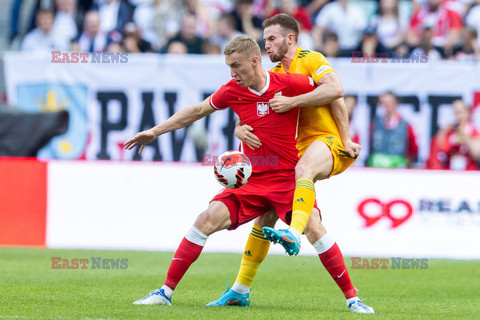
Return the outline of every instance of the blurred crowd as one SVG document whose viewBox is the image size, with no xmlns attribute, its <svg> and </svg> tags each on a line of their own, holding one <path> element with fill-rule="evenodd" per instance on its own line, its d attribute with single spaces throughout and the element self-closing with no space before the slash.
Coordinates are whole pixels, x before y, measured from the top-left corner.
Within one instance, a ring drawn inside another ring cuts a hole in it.
<svg viewBox="0 0 480 320">
<path fill-rule="evenodd" d="M 236 36 L 248 34 L 263 46 L 262 21 L 278 13 L 286 13 L 296 18 L 302 27 L 298 46 L 319 51 L 328 57 L 353 57 L 352 52 L 368 57 L 376 56 L 410 58 L 422 55 L 430 60 L 445 59 L 480 62 L 480 0 L 381 0 L 377 1 L 321 0 L 38 0 L 32 1 L 12 0 L 10 30 L 10 48 L 29 51 L 126 52 L 136 53 L 149 52 L 163 54 L 222 54 L 226 44 Z M 425 164 L 418 164 L 418 145 L 414 128 L 396 111 L 401 100 L 392 92 L 385 92 L 379 98 L 377 116 L 371 121 L 368 142 L 359 140 L 355 127 L 351 125 L 353 140 L 369 147 L 364 165 L 378 167 L 423 167 L 435 169 L 477 170 L 480 164 L 480 133 L 471 120 L 471 109 L 462 100 L 451 103 L 451 123 L 439 129 L 431 141 L 429 157 Z M 346 96 L 345 100 L 351 115 L 357 103 L 355 96 Z"/>
<path fill-rule="evenodd" d="M 430 60 L 445 59 L 480 61 L 480 0 L 356 0 L 142 0 L 12 0 L 9 35 L 13 49 L 50 51 L 54 50 L 90 52 L 97 51 L 120 52 L 147 52 L 189 54 L 221 54 L 226 44 L 237 35 L 247 34 L 262 43 L 262 20 L 278 13 L 287 13 L 299 20 L 302 30 L 299 39 L 299 45 L 304 48 L 320 51 L 327 57 L 352 57 L 352 51 L 367 57 L 379 56 L 393 58 L 426 57 Z"/>
<path fill-rule="evenodd" d="M 470 107 L 462 100 L 455 100 L 450 105 L 448 122 L 438 129 L 436 133 L 431 139 L 429 156 L 425 163 L 418 163 L 418 142 L 414 127 L 398 112 L 398 107 L 402 102 L 393 91 L 388 91 L 379 96 L 377 104 L 377 111 L 369 126 L 368 144 L 361 140 L 352 118 L 357 102 L 356 97 L 348 95 L 344 97 L 351 122 L 350 127 L 352 141 L 369 146 L 368 157 L 365 162 L 365 166 L 385 168 L 407 168 L 412 167 L 442 170 L 480 170 L 480 132 L 475 126 L 472 119 L 472 114 L 475 109 Z"/>
</svg>

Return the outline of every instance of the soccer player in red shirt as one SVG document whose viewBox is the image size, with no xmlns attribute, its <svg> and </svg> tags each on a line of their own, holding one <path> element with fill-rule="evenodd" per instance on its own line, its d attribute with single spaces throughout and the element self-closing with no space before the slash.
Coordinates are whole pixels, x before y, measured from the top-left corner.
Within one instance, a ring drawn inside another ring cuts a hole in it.
<svg viewBox="0 0 480 320">
<path fill-rule="evenodd" d="M 315 203 L 315 194 L 314 181 L 326 179 L 347 169 L 359 154 L 361 147 L 350 140 L 347 109 L 342 96 L 343 90 L 338 76 L 322 54 L 296 46 L 300 27 L 295 19 L 285 14 L 279 14 L 264 21 L 264 37 L 267 53 L 272 61 L 279 62 L 271 71 L 275 73 L 296 73 L 310 76 L 319 86 L 313 91 L 296 97 L 276 96 L 270 101 L 272 110 L 279 113 L 288 112 L 295 106 L 300 106 L 297 148 L 301 157 L 296 167 L 296 183 L 290 228 L 278 231 L 268 227 L 273 227 L 277 219 L 272 213 L 265 214 L 256 219 L 246 245 L 237 277 L 233 287 L 215 301 L 208 304 L 210 306 L 232 305 L 232 301 L 240 300 L 234 305 L 243 305 L 259 267 L 269 250 L 268 233 L 278 234 L 279 242 L 290 255 L 298 253 L 301 234 L 305 233 L 309 242 L 313 245 L 323 265 L 341 290 L 345 297 L 347 306 L 354 313 L 374 313 L 373 308 L 365 305 L 357 296 L 344 261 L 340 248 L 324 227 L 320 216 L 314 207 Z M 257 135 L 257 129 L 240 122 L 234 132 L 245 144 L 254 148 L 260 148 L 264 143 Z"/>
<path fill-rule="evenodd" d="M 220 109 L 232 108 L 243 122 L 257 129 L 256 133 L 263 141 L 262 147 L 254 150 L 244 145 L 244 153 L 253 157 L 276 158 L 263 166 L 254 166 L 248 183 L 240 189 L 226 189 L 212 199 L 207 210 L 200 214 L 192 227 L 187 233 L 176 251 L 168 270 L 166 279 L 161 289 L 154 290 L 146 297 L 133 303 L 147 305 L 155 304 L 170 305 L 173 291 L 188 269 L 200 254 L 209 235 L 224 229 L 232 230 L 245 223 L 273 209 L 282 220 L 288 224 L 288 215 L 291 211 L 295 184 L 295 166 L 298 160 L 298 151 L 296 147 L 296 132 L 298 120 L 298 107 L 284 113 L 273 112 L 269 106 L 269 102 L 275 95 L 294 96 L 313 91 L 316 86 L 312 79 L 306 76 L 297 74 L 277 74 L 266 71 L 261 64 L 261 52 L 257 42 L 246 36 L 240 36 L 231 41 L 225 49 L 225 61 L 230 68 L 232 79 L 212 95 L 201 103 L 182 109 L 163 123 L 145 131 L 138 133 L 124 144 L 125 148 L 130 150 L 139 144 L 141 153 L 145 145 L 154 141 L 159 135 L 182 128 Z"/>
</svg>

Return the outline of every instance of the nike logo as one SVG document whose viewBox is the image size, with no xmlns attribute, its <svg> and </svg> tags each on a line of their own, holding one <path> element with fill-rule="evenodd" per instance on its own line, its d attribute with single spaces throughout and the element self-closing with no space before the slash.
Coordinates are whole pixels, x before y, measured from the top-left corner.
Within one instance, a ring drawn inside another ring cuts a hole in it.
<svg viewBox="0 0 480 320">
<path fill-rule="evenodd" d="M 337 278 L 341 278 L 346 271 L 346 269 L 339 275 L 337 275 Z"/>
<path fill-rule="evenodd" d="M 285 242 L 295 243 L 295 241 L 290 239 L 289 238 L 285 236 L 285 234 L 282 235 L 282 240 L 287 241 Z"/>
<path fill-rule="evenodd" d="M 183 259 L 179 258 L 174 258 L 171 260 L 176 260 L 183 261 Z"/>
<path fill-rule="evenodd" d="M 230 305 L 235 303 L 241 300 L 240 298 L 232 301 L 228 300 L 230 301 L 227 301 L 228 306 L 229 305 Z"/>
</svg>

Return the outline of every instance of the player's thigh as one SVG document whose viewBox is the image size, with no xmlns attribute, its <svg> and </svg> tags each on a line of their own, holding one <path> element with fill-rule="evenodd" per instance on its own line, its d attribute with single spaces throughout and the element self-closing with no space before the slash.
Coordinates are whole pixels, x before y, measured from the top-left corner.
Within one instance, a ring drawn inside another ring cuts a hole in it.
<svg viewBox="0 0 480 320">
<path fill-rule="evenodd" d="M 198 216 L 194 224 L 195 227 L 208 236 L 217 231 L 222 230 L 228 228 L 231 224 L 231 220 L 229 211 L 227 207 L 223 202 L 219 201 L 212 201 L 207 209 Z"/>
<path fill-rule="evenodd" d="M 327 178 L 333 170 L 334 163 L 332 154 L 330 149 L 322 140 L 316 140 L 311 143 L 302 156 L 296 166 L 295 172 L 296 176 L 296 180 L 303 178 L 313 180 L 319 180 Z"/>
<path fill-rule="evenodd" d="M 326 234 L 326 230 L 323 225 L 321 219 L 321 217 L 318 210 L 314 208 L 310 216 L 304 231 L 305 234 L 310 243 L 313 244 Z"/>
<path fill-rule="evenodd" d="M 266 226 L 269 227 L 274 227 L 276 222 L 278 219 L 278 217 L 275 210 L 273 209 L 269 211 L 262 215 L 257 218 L 256 219 L 254 223 L 258 226 L 262 228 Z"/>
</svg>

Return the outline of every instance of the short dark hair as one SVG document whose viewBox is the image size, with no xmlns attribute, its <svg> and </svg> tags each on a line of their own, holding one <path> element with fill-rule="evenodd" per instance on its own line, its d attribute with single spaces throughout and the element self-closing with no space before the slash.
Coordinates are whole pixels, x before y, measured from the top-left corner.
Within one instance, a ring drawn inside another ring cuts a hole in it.
<svg viewBox="0 0 480 320">
<path fill-rule="evenodd" d="M 48 14 L 54 16 L 55 16 L 55 12 L 52 9 L 48 8 L 40 8 L 36 11 L 36 15 L 44 14 Z"/>
<path fill-rule="evenodd" d="M 380 95 L 382 96 L 387 95 L 388 95 L 392 96 L 396 101 L 397 103 L 401 103 L 401 99 L 391 90 L 389 90 Z"/>
<path fill-rule="evenodd" d="M 294 33 L 295 37 L 295 41 L 298 41 L 299 31 L 300 33 L 300 27 L 298 22 L 292 17 L 287 14 L 283 13 L 274 16 L 265 20 L 263 23 L 263 27 L 265 28 L 276 24 L 280 25 L 285 32 L 286 34 L 286 31 L 290 31 Z"/>
</svg>

